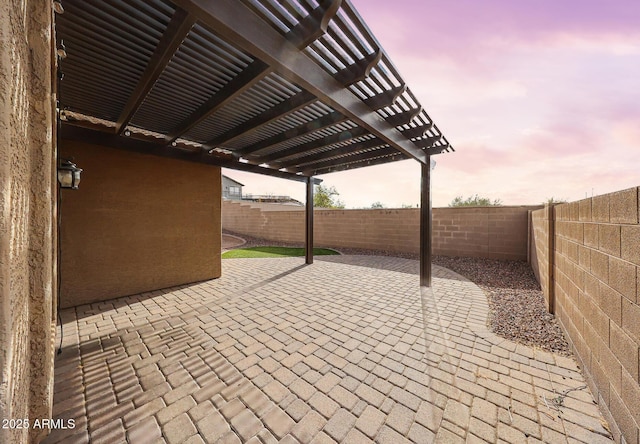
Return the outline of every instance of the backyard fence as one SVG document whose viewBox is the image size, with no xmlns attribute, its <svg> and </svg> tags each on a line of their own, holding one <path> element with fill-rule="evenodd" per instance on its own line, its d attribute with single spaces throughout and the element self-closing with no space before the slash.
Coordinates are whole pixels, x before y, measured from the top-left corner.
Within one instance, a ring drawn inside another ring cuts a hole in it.
<svg viewBox="0 0 640 444">
<path fill-rule="evenodd" d="M 640 363 L 640 216 L 639 187 L 565 204 L 547 207 L 532 212 L 531 249 L 531 265 L 542 287 L 547 307 L 556 315 L 573 347 L 576 356 L 595 396 L 619 443 L 621 434 L 628 443 L 637 443 L 640 435 L 640 387 L 639 383 Z"/>
<path fill-rule="evenodd" d="M 433 253 L 438 255 L 484 257 L 498 259 L 526 260 L 528 255 L 527 247 L 529 211 L 542 206 L 506 206 L 502 207 L 481 207 L 435 208 L 433 212 Z M 382 209 L 338 210 L 316 209 L 314 216 L 314 241 L 317 246 L 336 248 L 355 248 L 419 254 L 419 209 Z M 271 204 L 245 204 L 224 200 L 222 210 L 222 227 L 231 231 L 275 241 L 298 243 L 304 242 L 304 208 Z"/>
</svg>

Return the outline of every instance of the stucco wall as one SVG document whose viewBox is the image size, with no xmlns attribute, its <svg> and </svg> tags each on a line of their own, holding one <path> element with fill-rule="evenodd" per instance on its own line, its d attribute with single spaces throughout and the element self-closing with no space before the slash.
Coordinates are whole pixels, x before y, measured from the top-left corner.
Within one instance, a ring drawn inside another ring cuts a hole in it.
<svg viewBox="0 0 640 444">
<path fill-rule="evenodd" d="M 640 438 L 640 236 L 640 188 L 631 189 L 561 205 L 555 207 L 554 229 L 555 233 L 554 264 L 551 282 L 555 296 L 555 312 L 585 372 L 589 384 L 618 442 L 624 437 L 627 443 L 638 443 Z M 547 266 L 545 255 L 537 255 L 538 267 L 543 268 Z M 544 239 L 543 229 L 533 233 Z M 534 213 L 534 218 L 543 218 L 539 211 Z"/>
<path fill-rule="evenodd" d="M 139 154 L 126 151 L 63 140 L 59 152 L 61 157 L 71 157 L 83 171 L 79 190 L 64 190 L 61 205 L 61 307 L 68 307 L 218 277 L 221 271 L 220 259 L 221 237 L 220 231 L 221 175 L 218 167 Z"/>
<path fill-rule="evenodd" d="M 22 1 L 0 0 L 0 116 L 0 418 L 50 418 L 52 400 L 54 315 L 53 298 L 54 284 L 53 257 L 54 213 L 53 150 L 52 138 L 53 116 L 51 50 L 51 3 L 43 1 Z M 36 441 L 42 430 L 16 429 L 0 429 L 0 443 Z"/>
<path fill-rule="evenodd" d="M 433 253 L 442 255 L 482 257 L 519 260 L 527 260 L 528 211 L 539 207 L 516 206 L 512 207 L 441 208 L 433 209 Z M 337 248 L 356 248 L 414 253 L 419 253 L 419 209 L 409 209 L 323 210 L 318 208 L 314 213 L 314 245 Z M 252 205 L 224 200 L 222 214 L 222 226 L 226 229 L 271 240 L 300 243 L 304 241 L 304 208 L 272 204 Z"/>
</svg>

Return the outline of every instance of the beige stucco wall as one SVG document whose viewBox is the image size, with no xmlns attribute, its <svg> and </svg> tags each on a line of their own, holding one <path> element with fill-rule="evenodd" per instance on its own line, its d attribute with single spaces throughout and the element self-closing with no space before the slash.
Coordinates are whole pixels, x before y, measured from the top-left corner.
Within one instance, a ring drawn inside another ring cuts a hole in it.
<svg viewBox="0 0 640 444">
<path fill-rule="evenodd" d="M 59 153 L 60 157 L 71 157 L 83 171 L 79 190 L 63 190 L 61 210 L 61 307 L 69 307 L 157 289 L 219 277 L 221 270 L 220 260 L 221 234 L 220 222 L 221 184 L 220 168 L 191 162 L 181 161 L 64 140 L 60 144 Z"/>
<path fill-rule="evenodd" d="M 528 216 L 529 210 L 540 208 L 539 206 L 507 206 L 501 207 L 449 208 L 433 208 L 433 253 L 438 255 L 483 257 L 501 259 L 527 260 Z M 419 253 L 419 209 L 412 209 L 319 210 L 314 211 L 314 245 L 337 248 L 356 248 L 414 253 Z M 280 241 L 300 243 L 304 241 L 304 209 L 300 207 L 289 207 L 281 205 L 252 205 L 231 201 L 223 201 L 222 226 L 226 229 L 239 233 Z"/>
<path fill-rule="evenodd" d="M 554 261 L 551 283 L 555 296 L 555 312 L 587 377 L 588 382 L 618 442 L 624 437 L 627 443 L 637 443 L 640 438 L 640 251 L 640 188 L 630 189 L 556 206 L 554 219 L 555 247 L 552 253 Z M 539 254 L 537 258 L 539 268 L 547 268 L 546 255 Z M 543 242 L 547 233 L 540 227 L 532 233 Z M 533 214 L 535 220 L 542 220 L 545 216 L 542 210 Z"/>
<path fill-rule="evenodd" d="M 53 373 L 53 337 L 55 333 L 53 298 L 54 284 L 54 200 L 52 127 L 53 123 L 51 48 L 51 4 L 47 1 L 22 1 L 0 0 L 0 363 L 0 418 L 48 418 L 51 413 Z M 0 429 L 0 443 L 37 441 L 41 430 L 17 429 Z"/>
</svg>

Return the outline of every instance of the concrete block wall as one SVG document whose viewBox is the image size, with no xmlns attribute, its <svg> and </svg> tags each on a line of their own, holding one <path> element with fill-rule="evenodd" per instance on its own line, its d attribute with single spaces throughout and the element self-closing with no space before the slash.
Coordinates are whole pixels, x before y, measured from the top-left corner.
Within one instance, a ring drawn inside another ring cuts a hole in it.
<svg viewBox="0 0 640 444">
<path fill-rule="evenodd" d="M 437 208 L 433 210 L 433 250 L 434 254 L 449 256 L 484 257 L 493 259 L 516 260 L 526 260 L 528 252 L 528 216 L 529 210 L 537 209 L 541 206 L 503 206 L 499 207 L 477 207 Z"/>
<path fill-rule="evenodd" d="M 530 262 L 535 276 L 541 286 L 546 307 L 550 313 L 554 313 L 554 296 L 552 279 L 553 275 L 553 256 L 554 240 L 554 207 L 547 205 L 542 209 L 531 212 L 530 237 Z"/>
<path fill-rule="evenodd" d="M 305 234 L 304 229 L 305 223 L 304 208 L 295 207 L 282 211 L 282 205 L 272 204 L 252 205 L 235 201 L 223 200 L 221 218 L 223 229 L 228 229 L 237 233 L 250 235 L 276 241 L 297 243 L 304 242 Z"/>
<path fill-rule="evenodd" d="M 500 259 L 527 260 L 528 212 L 539 207 L 512 207 L 440 208 L 433 209 L 433 254 L 453 256 L 470 256 Z M 389 209 L 335 210 L 317 209 L 314 213 L 314 241 L 317 246 L 339 248 L 357 248 L 412 253 L 419 254 L 419 209 Z M 304 208 L 292 207 L 284 212 L 282 206 L 256 206 L 245 203 L 223 201 L 222 227 L 232 231 L 276 241 L 304 242 Z"/>
<path fill-rule="evenodd" d="M 554 220 L 555 240 L 553 275 L 556 314 L 586 374 L 589 384 L 613 430 L 617 442 L 640 444 L 640 223 L 640 188 L 630 189 L 556 206 Z M 538 267 L 547 267 L 544 255 L 537 255 Z M 534 220 L 543 218 L 541 210 L 533 214 Z"/>
<path fill-rule="evenodd" d="M 338 249 L 342 247 L 417 253 L 419 248 L 418 244 L 419 226 L 419 215 L 416 209 L 371 209 L 369 210 L 321 210 L 315 212 L 314 227 L 314 235 L 319 245 L 324 244 Z"/>
</svg>

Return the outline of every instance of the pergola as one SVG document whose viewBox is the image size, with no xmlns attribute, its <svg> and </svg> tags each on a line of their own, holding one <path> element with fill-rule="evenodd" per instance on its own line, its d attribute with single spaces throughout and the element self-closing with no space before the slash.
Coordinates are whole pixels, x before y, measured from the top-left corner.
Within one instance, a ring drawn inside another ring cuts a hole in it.
<svg viewBox="0 0 640 444">
<path fill-rule="evenodd" d="M 59 51 L 64 48 L 67 57 L 59 59 L 59 134 L 66 139 L 86 141 L 117 148 L 307 182 L 306 229 L 306 263 L 313 262 L 313 185 L 321 181 L 313 176 L 413 158 L 422 164 L 421 205 L 421 286 L 431 285 L 431 241 L 430 156 L 453 149 L 427 114 L 349 1 L 333 0 L 63 0 L 64 12 L 56 16 L 56 35 Z"/>
</svg>

